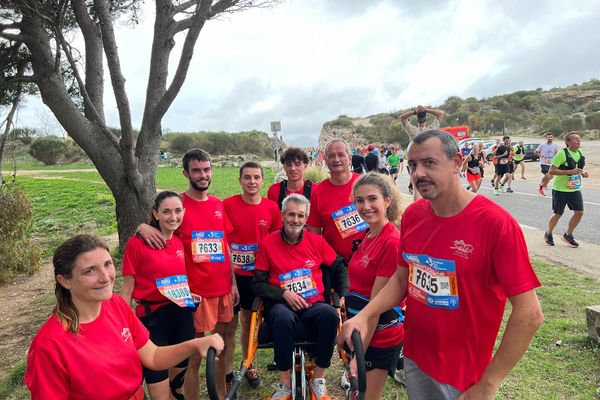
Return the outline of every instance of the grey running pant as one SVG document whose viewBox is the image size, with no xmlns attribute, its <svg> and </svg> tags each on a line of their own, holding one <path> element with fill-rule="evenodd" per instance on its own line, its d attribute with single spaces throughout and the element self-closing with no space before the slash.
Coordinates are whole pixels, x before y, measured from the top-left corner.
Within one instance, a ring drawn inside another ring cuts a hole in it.
<svg viewBox="0 0 600 400">
<path fill-rule="evenodd" d="M 424 372 L 411 360 L 405 357 L 404 360 L 404 368 L 406 380 L 406 385 L 408 393 L 408 398 L 411 400 L 454 400 L 463 393 L 463 392 L 450 385 L 441 383 L 432 378 Z"/>
</svg>

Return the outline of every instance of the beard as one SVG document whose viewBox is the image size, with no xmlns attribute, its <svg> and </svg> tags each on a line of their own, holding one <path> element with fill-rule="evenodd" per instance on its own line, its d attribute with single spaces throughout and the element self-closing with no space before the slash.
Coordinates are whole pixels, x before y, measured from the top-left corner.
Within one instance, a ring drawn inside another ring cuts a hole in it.
<svg viewBox="0 0 600 400">
<path fill-rule="evenodd" d="M 204 187 L 200 186 L 200 184 L 196 181 L 190 180 L 189 182 L 193 189 L 194 189 L 197 191 L 202 192 L 207 191 L 210 185 L 211 181 L 212 180 L 204 181 L 202 182 L 206 182 L 206 186 Z"/>
</svg>

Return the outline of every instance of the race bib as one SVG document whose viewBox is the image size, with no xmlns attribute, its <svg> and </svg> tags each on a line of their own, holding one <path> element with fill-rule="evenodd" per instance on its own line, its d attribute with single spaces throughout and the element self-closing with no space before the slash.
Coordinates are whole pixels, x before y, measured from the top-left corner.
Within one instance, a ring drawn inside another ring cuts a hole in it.
<svg viewBox="0 0 600 400">
<path fill-rule="evenodd" d="M 473 168 L 469 168 L 470 173 L 473 175 L 481 174 L 480 173 L 480 169 L 479 167 L 475 167 Z"/>
<path fill-rule="evenodd" d="M 499 160 L 500 164 L 508 164 L 508 158 L 502 158 Z"/>
<path fill-rule="evenodd" d="M 342 208 L 332 213 L 333 220 L 342 238 L 345 238 L 368 228 L 368 224 L 362 220 L 358 213 L 354 204 Z"/>
<path fill-rule="evenodd" d="M 459 307 L 458 287 L 455 262 L 452 260 L 447 260 L 435 258 L 425 255 L 417 255 L 404 253 L 403 258 L 409 265 L 409 283 L 408 294 L 416 300 L 430 307 L 436 308 L 455 309 Z"/>
<path fill-rule="evenodd" d="M 298 294 L 306 300 L 318 296 L 318 291 L 315 282 L 312 277 L 312 270 L 303 268 L 279 275 L 280 287 L 282 288 Z"/>
<path fill-rule="evenodd" d="M 191 236 L 192 258 L 194 262 L 224 262 L 225 258 L 224 251 L 224 235 L 222 231 L 193 231 Z"/>
<path fill-rule="evenodd" d="M 255 268 L 255 260 L 256 254 L 258 250 L 258 244 L 249 244 L 243 245 L 234 243 L 230 245 L 231 261 L 236 269 L 240 269 L 244 271 L 253 271 Z"/>
<path fill-rule="evenodd" d="M 188 284 L 188 279 L 186 275 L 177 275 L 156 279 L 156 285 L 160 293 L 174 303 L 181 307 L 195 307 Z"/>
<path fill-rule="evenodd" d="M 568 178 L 567 188 L 569 189 L 578 190 L 581 188 L 581 175 L 569 175 Z"/>
</svg>

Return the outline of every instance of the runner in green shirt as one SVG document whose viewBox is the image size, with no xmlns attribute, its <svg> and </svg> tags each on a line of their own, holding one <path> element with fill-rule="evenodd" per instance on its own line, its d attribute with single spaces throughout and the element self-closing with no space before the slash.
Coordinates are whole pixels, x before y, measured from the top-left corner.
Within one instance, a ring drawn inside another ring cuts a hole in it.
<svg viewBox="0 0 600 400">
<path fill-rule="evenodd" d="M 394 181 L 395 182 L 397 178 L 398 174 L 398 167 L 400 159 L 400 155 L 398 153 L 398 149 L 393 147 L 392 154 L 388 156 L 387 161 L 390 166 L 390 174 L 391 174 Z"/>
<path fill-rule="evenodd" d="M 588 172 L 584 171 L 585 163 L 585 158 L 579 149 L 581 145 L 581 138 L 578 132 L 569 132 L 565 137 L 565 142 L 567 147 L 558 152 L 553 158 L 549 173 L 555 177 L 552 192 L 552 204 L 554 214 L 549 221 L 547 230 L 545 233 L 545 242 L 549 245 L 554 246 L 554 241 L 552 236 L 553 230 L 561 217 L 567 204 L 574 214 L 569 221 L 566 233 L 562 236 L 562 240 L 572 247 L 580 246 L 573 236 L 573 232 L 583 216 L 583 200 L 581 192 L 581 188 L 582 178 L 589 178 Z"/>
<path fill-rule="evenodd" d="M 513 160 L 515 165 L 515 169 L 517 168 L 516 166 L 520 164 L 521 174 L 521 179 L 526 180 L 525 173 L 525 161 L 524 163 L 525 150 L 522 139 L 520 140 L 517 145 L 516 144 L 513 148 L 514 153 L 513 154 Z M 514 170 L 512 179 L 514 180 Z"/>
</svg>

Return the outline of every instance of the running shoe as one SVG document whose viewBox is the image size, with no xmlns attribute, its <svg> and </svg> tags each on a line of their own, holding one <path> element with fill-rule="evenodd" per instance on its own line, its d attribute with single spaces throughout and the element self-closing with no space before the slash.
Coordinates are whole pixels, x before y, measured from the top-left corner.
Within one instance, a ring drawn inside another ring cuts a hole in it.
<svg viewBox="0 0 600 400">
<path fill-rule="evenodd" d="M 506 191 L 505 187 L 503 186 L 505 185 L 501 185 L 499 190 L 501 191 L 499 192 L 505 193 Z"/>
<path fill-rule="evenodd" d="M 540 184 L 538 187 L 538 191 L 537 191 L 539 195 L 544 196 L 545 196 L 545 194 L 543 190 L 543 188 Z"/>
<path fill-rule="evenodd" d="M 272 395 L 266 398 L 266 400 L 292 400 L 292 391 L 290 387 L 285 384 L 279 383 L 276 390 L 275 391 Z"/>
<path fill-rule="evenodd" d="M 326 387 L 326 380 L 323 378 L 314 378 L 310 383 L 310 390 L 311 400 L 331 400 Z"/>
<path fill-rule="evenodd" d="M 347 370 L 342 373 L 340 380 L 340 387 L 345 390 L 348 390 L 351 386 L 350 382 L 348 378 L 348 372 Z"/>
<path fill-rule="evenodd" d="M 524 176 L 521 177 L 522 180 L 526 180 L 527 178 Z"/>
<path fill-rule="evenodd" d="M 562 236 L 562 240 L 566 243 L 575 248 L 579 246 L 579 244 L 574 238 L 572 234 L 568 234 L 566 233 Z"/>
<path fill-rule="evenodd" d="M 552 234 L 550 233 L 545 232 L 544 235 L 545 243 L 550 246 L 555 246 Z"/>
<path fill-rule="evenodd" d="M 491 179 L 490 181 L 492 186 L 494 186 L 494 179 Z"/>
<path fill-rule="evenodd" d="M 496 196 L 500 195 L 499 194 L 499 192 L 497 188 L 494 188 L 493 190 L 493 194 Z"/>
<path fill-rule="evenodd" d="M 404 386 L 406 386 L 406 380 L 405 376 L 404 369 L 397 369 L 394 374 L 394 380 L 400 384 Z"/>
<path fill-rule="evenodd" d="M 246 380 L 248 384 L 252 389 L 256 389 L 262 385 L 262 381 L 253 365 L 250 365 L 250 366 L 246 372 L 245 377 Z"/>
<path fill-rule="evenodd" d="M 465 188 L 467 189 L 465 190 L 470 190 L 471 188 L 470 184 L 469 186 L 468 184 Z"/>
<path fill-rule="evenodd" d="M 509 186 L 506 190 L 507 193 L 513 193 L 513 191 Z"/>
</svg>

